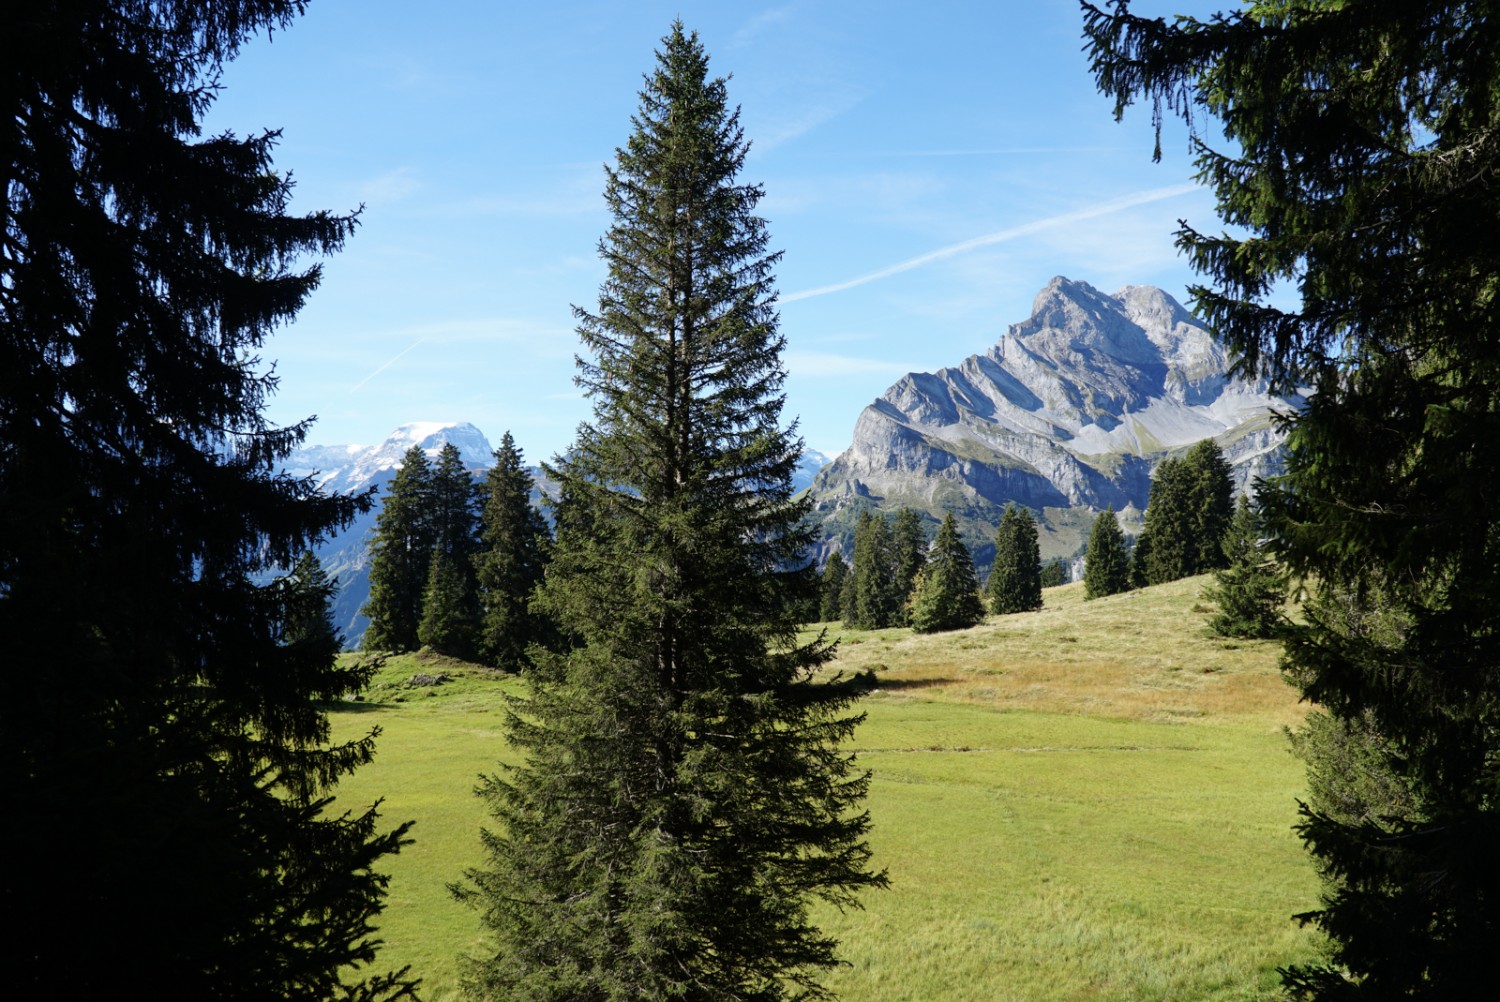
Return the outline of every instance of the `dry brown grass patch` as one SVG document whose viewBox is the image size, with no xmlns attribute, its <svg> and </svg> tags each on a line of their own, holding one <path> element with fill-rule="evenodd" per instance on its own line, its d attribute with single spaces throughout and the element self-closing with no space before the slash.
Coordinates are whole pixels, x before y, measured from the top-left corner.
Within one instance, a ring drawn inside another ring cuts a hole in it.
<svg viewBox="0 0 1500 1002">
<path fill-rule="evenodd" d="M 1040 711 L 1157 721 L 1207 721 L 1251 717 L 1289 724 L 1300 720 L 1304 711 L 1276 668 L 1281 645 L 1266 641 L 1231 641 L 1210 634 L 1205 626 L 1210 608 L 1200 594 L 1208 579 L 1199 577 L 1088 602 L 1078 584 L 1047 590 L 1042 611 L 993 618 L 970 630 L 924 636 L 906 630 L 844 631 L 835 669 L 874 670 L 882 685 L 875 699 L 952 701 Z"/>
</svg>

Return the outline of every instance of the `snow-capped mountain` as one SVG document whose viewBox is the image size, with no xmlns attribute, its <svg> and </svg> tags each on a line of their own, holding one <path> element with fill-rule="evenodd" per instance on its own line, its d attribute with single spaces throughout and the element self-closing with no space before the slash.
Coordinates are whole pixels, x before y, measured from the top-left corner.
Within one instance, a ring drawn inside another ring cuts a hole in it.
<svg viewBox="0 0 1500 1002">
<path fill-rule="evenodd" d="M 334 622 L 344 635 L 346 646 L 356 647 L 369 621 L 358 612 L 367 600 L 369 588 L 368 543 L 380 507 L 379 495 L 390 483 L 410 447 L 419 446 L 430 460 L 436 460 L 445 444 L 457 446 L 465 466 L 476 476 L 493 464 L 493 450 L 485 435 L 470 423 L 414 422 L 400 426 L 378 445 L 313 445 L 298 449 L 287 458 L 283 469 L 293 476 L 310 478 L 327 494 L 359 493 L 371 487 L 377 488 L 376 503 L 349 526 L 314 550 L 328 574 L 338 582 L 333 605 Z"/>
<path fill-rule="evenodd" d="M 335 623 L 344 634 L 347 646 L 356 647 L 369 621 L 358 612 L 367 600 L 369 588 L 368 544 L 380 506 L 380 495 L 389 485 L 409 448 L 418 445 L 433 462 L 447 443 L 457 447 L 466 468 L 478 478 L 493 465 L 493 448 L 484 433 L 471 423 L 412 422 L 399 427 L 378 445 L 308 445 L 293 452 L 282 468 L 293 476 L 309 478 L 325 493 L 354 494 L 375 486 L 377 493 L 373 508 L 315 550 L 326 571 L 338 584 L 333 607 Z M 828 456 L 811 449 L 804 450 L 793 479 L 796 491 L 808 487 L 817 473 L 830 461 Z M 542 472 L 533 466 L 534 502 L 540 500 Z"/>
<path fill-rule="evenodd" d="M 285 470 L 295 476 L 311 477 L 324 493 L 350 493 L 388 479 L 400 465 L 405 453 L 413 446 L 420 446 L 430 460 L 435 460 L 443 447 L 448 444 L 456 446 L 467 469 L 487 469 L 493 462 L 493 450 L 486 436 L 474 425 L 466 423 L 413 422 L 401 426 L 377 446 L 350 445 L 308 446 L 296 450 L 286 461 Z"/>
<path fill-rule="evenodd" d="M 811 448 L 804 448 L 792 477 L 794 492 L 803 490 L 811 485 L 819 472 L 832 461 L 832 457 Z"/>
</svg>

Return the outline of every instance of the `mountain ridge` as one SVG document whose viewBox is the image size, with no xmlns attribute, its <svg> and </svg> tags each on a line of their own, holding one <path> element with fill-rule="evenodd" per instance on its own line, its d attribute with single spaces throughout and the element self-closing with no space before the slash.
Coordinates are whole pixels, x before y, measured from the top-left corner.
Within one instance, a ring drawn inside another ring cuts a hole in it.
<svg viewBox="0 0 1500 1002">
<path fill-rule="evenodd" d="M 486 435 L 472 423 L 422 421 L 400 425 L 378 445 L 304 445 L 289 455 L 281 468 L 290 475 L 311 480 L 322 492 L 333 494 L 356 494 L 375 487 L 374 506 L 313 550 L 336 585 L 332 608 L 333 621 L 349 647 L 357 647 L 369 621 L 359 612 L 369 596 L 369 547 L 383 495 L 411 446 L 421 447 L 429 460 L 434 462 L 445 445 L 454 444 L 469 475 L 480 479 L 493 465 L 493 449 Z M 809 486 L 814 475 L 830 458 L 816 450 L 805 449 L 793 481 L 799 490 Z M 539 505 L 548 481 L 539 466 L 531 466 L 527 469 L 533 479 L 532 502 Z"/>
<path fill-rule="evenodd" d="M 1009 327 L 996 345 L 955 365 L 902 377 L 857 416 L 850 446 L 819 474 L 813 485 L 820 520 L 833 546 L 846 549 L 851 522 L 861 508 L 913 507 L 935 521 L 954 509 L 980 564 L 989 561 L 991 535 L 1007 503 L 1021 503 L 1039 514 L 1044 555 L 1063 558 L 1081 551 L 1083 530 L 1096 512 L 1110 506 L 1123 513 L 1127 531 L 1136 526 L 1149 494 L 1151 471 L 1164 459 L 1207 437 L 1218 441 L 1234 469 L 1237 490 L 1279 470 L 1281 435 L 1273 417 L 1299 406 L 1296 400 L 1272 396 L 1263 381 L 1231 379 L 1229 355 L 1207 329 L 1169 295 L 1156 287 L 1129 285 L 1109 295 L 1082 281 L 1056 276 L 1035 296 L 1030 317 Z"/>
</svg>

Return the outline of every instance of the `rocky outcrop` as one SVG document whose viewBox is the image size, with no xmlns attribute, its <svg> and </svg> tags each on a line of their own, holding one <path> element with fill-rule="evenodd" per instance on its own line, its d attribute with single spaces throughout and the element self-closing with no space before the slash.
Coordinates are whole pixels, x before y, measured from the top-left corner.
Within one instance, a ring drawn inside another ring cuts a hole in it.
<svg viewBox="0 0 1500 1002">
<path fill-rule="evenodd" d="M 1042 520 L 1044 553 L 1059 556 L 1072 554 L 1081 544 L 1079 529 L 1107 505 L 1134 515 L 1146 506 L 1152 468 L 1163 459 L 1205 438 L 1216 438 L 1233 464 L 1240 489 L 1278 468 L 1280 437 L 1272 416 L 1296 403 L 1269 395 L 1264 385 L 1230 379 L 1227 353 L 1194 317 L 1160 288 L 1131 285 L 1109 296 L 1083 282 L 1057 277 L 1036 296 L 1030 318 L 1011 326 L 996 346 L 953 367 L 904 376 L 857 417 L 851 446 L 820 473 L 814 483 L 819 515 L 836 541 L 859 507 L 915 507 L 938 519 L 949 509 L 956 513 L 981 552 L 1005 505 L 1014 502 L 1034 509 Z"/>
</svg>

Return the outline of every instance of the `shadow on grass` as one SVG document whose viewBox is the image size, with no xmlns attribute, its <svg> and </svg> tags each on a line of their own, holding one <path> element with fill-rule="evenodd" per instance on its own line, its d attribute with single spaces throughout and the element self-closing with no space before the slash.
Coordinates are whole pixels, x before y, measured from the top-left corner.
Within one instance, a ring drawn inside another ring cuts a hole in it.
<svg viewBox="0 0 1500 1002">
<path fill-rule="evenodd" d="M 320 708 L 329 713 L 337 713 L 360 714 L 378 711 L 388 711 L 394 708 L 386 703 L 367 701 L 343 700 L 322 703 Z"/>
<path fill-rule="evenodd" d="M 877 688 L 881 690 L 913 690 L 931 688 L 954 684 L 959 680 L 950 678 L 899 679 L 894 678 L 880 678 L 877 683 Z"/>
</svg>

